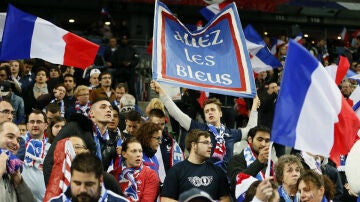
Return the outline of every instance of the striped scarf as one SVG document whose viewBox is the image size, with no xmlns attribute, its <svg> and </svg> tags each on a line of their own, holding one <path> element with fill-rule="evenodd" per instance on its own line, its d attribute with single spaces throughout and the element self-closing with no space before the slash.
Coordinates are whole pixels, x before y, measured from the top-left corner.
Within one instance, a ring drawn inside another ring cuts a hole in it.
<svg viewBox="0 0 360 202">
<path fill-rule="evenodd" d="M 209 130 L 215 136 L 216 144 L 212 157 L 215 158 L 219 159 L 219 162 L 218 162 L 214 164 L 219 164 L 217 163 L 222 162 L 223 159 L 226 154 L 226 149 L 224 136 L 229 134 L 225 133 L 225 127 L 222 123 L 218 131 L 214 125 L 208 124 Z"/>
<path fill-rule="evenodd" d="M 141 171 L 143 167 L 143 164 L 136 168 L 129 167 L 131 168 L 126 167 L 125 163 L 126 162 L 122 161 L 122 171 L 119 177 L 120 181 L 119 183 L 123 185 L 125 184 L 127 185 L 123 192 L 126 197 L 131 199 L 131 201 L 139 201 L 139 198 L 137 192 L 137 187 L 136 178 Z"/>
<path fill-rule="evenodd" d="M 89 100 L 85 105 L 80 105 L 79 101 L 76 101 L 75 104 L 75 109 L 76 113 L 79 113 L 87 117 L 89 117 L 90 114 L 89 113 L 91 105 Z"/>
<path fill-rule="evenodd" d="M 24 164 L 27 166 L 31 167 L 35 167 L 39 169 L 40 170 L 42 170 L 43 166 L 43 161 L 45 157 L 46 153 L 45 148 L 47 141 L 46 137 L 41 140 L 35 139 L 31 139 L 29 132 L 27 132 L 26 137 L 26 144 Z"/>
</svg>

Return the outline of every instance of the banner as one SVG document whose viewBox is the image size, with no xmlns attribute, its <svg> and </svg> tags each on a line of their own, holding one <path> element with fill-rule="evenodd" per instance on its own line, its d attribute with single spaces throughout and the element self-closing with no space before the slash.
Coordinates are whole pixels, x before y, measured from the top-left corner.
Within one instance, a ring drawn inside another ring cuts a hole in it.
<svg viewBox="0 0 360 202">
<path fill-rule="evenodd" d="M 155 7 L 154 23 L 153 59 L 152 63 L 153 79 L 169 84 L 197 90 L 241 97 L 254 97 L 256 93 L 256 89 L 249 55 L 246 46 L 245 39 L 236 7 L 234 3 L 227 6 L 210 21 L 203 29 L 192 32 L 187 29 L 171 12 L 163 3 L 157 1 Z"/>
</svg>

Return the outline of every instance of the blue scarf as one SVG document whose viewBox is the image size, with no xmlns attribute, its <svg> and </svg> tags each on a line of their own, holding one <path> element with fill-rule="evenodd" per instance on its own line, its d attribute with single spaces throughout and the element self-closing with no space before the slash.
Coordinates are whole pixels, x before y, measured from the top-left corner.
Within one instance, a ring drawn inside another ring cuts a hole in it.
<svg viewBox="0 0 360 202">
<path fill-rule="evenodd" d="M 35 167 L 41 170 L 42 170 L 43 165 L 43 161 L 45 157 L 45 147 L 48 139 L 44 138 L 41 140 L 35 139 L 31 139 L 29 132 L 27 132 L 26 137 L 26 146 L 24 163 L 26 166 Z"/>
<path fill-rule="evenodd" d="M 102 159 L 101 145 L 100 142 L 105 143 L 106 143 L 108 136 L 109 136 L 108 131 L 107 129 L 104 134 L 101 134 L 101 132 L 97 125 L 95 123 L 94 126 L 94 139 L 96 146 L 96 154 L 101 161 Z"/>
<path fill-rule="evenodd" d="M 0 154 L 3 153 L 4 153 L 8 156 L 8 160 L 6 162 L 6 172 L 9 174 L 13 174 L 22 169 L 23 162 L 15 155 L 11 152 L 5 149 L 1 149 L 0 147 Z"/>
<path fill-rule="evenodd" d="M 251 164 L 256 160 L 256 157 L 251 148 L 250 144 L 248 144 L 246 148 L 245 146 L 244 153 L 244 157 L 247 164 L 247 167 Z M 265 179 L 265 173 L 264 175 L 263 171 L 261 171 L 255 176 L 258 180 L 262 180 L 261 181 Z M 273 176 L 273 163 L 271 160 L 271 167 L 270 176 Z"/>
<path fill-rule="evenodd" d="M 295 195 L 294 199 L 291 199 L 291 198 L 281 184 L 281 186 L 280 186 L 279 186 L 278 190 L 279 196 L 283 198 L 285 201 L 286 202 L 295 202 L 300 201 L 300 198 L 299 200 L 297 195 Z"/>
<path fill-rule="evenodd" d="M 131 167 L 126 167 L 125 163 L 126 162 L 122 161 L 122 171 L 119 177 L 120 181 L 120 185 L 121 184 L 127 183 L 127 186 L 123 192 L 126 197 L 130 197 L 132 200 L 133 201 L 139 201 L 139 198 L 137 193 L 137 189 L 136 176 L 140 173 L 143 168 L 143 164 L 142 164 L 138 167 L 135 168 Z"/>
<path fill-rule="evenodd" d="M 151 158 L 149 157 L 143 152 L 143 163 L 146 167 L 147 166 L 158 173 L 159 167 L 159 163 L 156 156 L 155 155 L 152 157 Z"/>
</svg>

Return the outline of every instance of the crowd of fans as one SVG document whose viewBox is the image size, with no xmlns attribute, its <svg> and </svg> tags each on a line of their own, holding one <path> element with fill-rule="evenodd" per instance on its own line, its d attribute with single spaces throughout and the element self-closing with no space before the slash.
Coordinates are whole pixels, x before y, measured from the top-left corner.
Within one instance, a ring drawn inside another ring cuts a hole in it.
<svg viewBox="0 0 360 202">
<path fill-rule="evenodd" d="M 38 59 L 9 61 L 0 63 L 0 177 L 0 201 L 104 201 L 164 201 L 191 200 L 195 198 L 206 200 L 236 201 L 356 201 L 356 195 L 349 189 L 342 165 L 337 167 L 330 159 L 303 151 L 287 150 L 284 146 L 275 144 L 276 155 L 270 155 L 270 140 L 272 123 L 283 67 L 259 73 L 256 77 L 258 95 L 253 99 L 245 99 L 222 95 L 211 94 L 207 100 L 200 104 L 198 100 L 200 93 L 183 87 L 181 100 L 174 102 L 156 81 L 151 81 L 150 88 L 160 96 L 151 100 L 143 112 L 137 104 L 134 71 L 139 58 L 136 52 L 127 42 L 127 35 L 120 36 L 121 44 L 117 45 L 117 38 L 109 37 L 109 45 L 103 53 L 104 68 L 90 68 L 85 71 L 77 68 L 54 65 Z M 309 51 L 326 66 L 337 60 L 329 55 L 325 40 L 320 40 L 317 44 L 308 46 Z M 360 37 L 357 37 L 353 45 L 350 59 L 352 71 L 359 73 L 360 62 L 359 57 Z M 349 97 L 357 84 L 352 79 L 344 79 L 339 88 L 349 104 L 353 104 Z M 284 63 L 286 56 L 286 43 L 278 47 L 277 58 Z M 249 186 L 244 185 L 246 180 L 254 180 Z M 270 166 L 269 177 L 265 173 Z"/>
</svg>

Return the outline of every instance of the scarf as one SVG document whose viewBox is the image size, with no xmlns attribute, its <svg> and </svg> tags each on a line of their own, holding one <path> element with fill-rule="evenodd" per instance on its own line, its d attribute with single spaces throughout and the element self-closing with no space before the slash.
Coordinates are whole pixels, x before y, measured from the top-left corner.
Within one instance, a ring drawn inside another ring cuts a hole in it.
<svg viewBox="0 0 360 202">
<path fill-rule="evenodd" d="M 94 135 L 94 139 L 96 146 L 96 154 L 100 160 L 102 160 L 101 143 L 106 144 L 106 142 L 109 137 L 108 130 L 106 130 L 104 134 L 101 134 L 101 132 L 97 125 L 95 123 L 94 125 L 94 130 L 93 128 Z"/>
<path fill-rule="evenodd" d="M 52 103 L 59 104 L 60 108 L 61 117 L 65 117 L 64 114 L 65 116 L 64 101 L 62 100 L 57 100 L 57 98 L 54 99 L 49 102 Z"/>
<path fill-rule="evenodd" d="M 79 101 L 76 101 L 75 104 L 75 109 L 76 113 L 79 113 L 87 117 L 89 117 L 89 113 L 91 105 L 89 100 L 85 105 L 80 105 Z"/>
<path fill-rule="evenodd" d="M 291 199 L 291 198 L 281 184 L 278 189 L 279 196 L 282 197 L 285 201 L 286 202 L 295 202 L 300 201 L 300 199 L 297 193 L 294 197 L 294 199 Z"/>
<path fill-rule="evenodd" d="M 48 139 L 44 138 L 41 140 L 35 139 L 31 139 L 29 132 L 27 132 L 26 137 L 26 144 L 24 164 L 27 166 L 31 167 L 35 167 L 39 169 L 40 170 L 42 170 L 43 166 L 43 161 L 45 157 L 45 146 L 47 142 L 47 140 Z"/>
<path fill-rule="evenodd" d="M 143 164 L 142 164 L 138 167 L 135 168 L 131 167 L 126 167 L 125 163 L 126 162 L 122 161 L 122 171 L 119 177 L 120 181 L 119 183 L 121 184 L 125 184 L 127 186 L 126 187 L 123 191 L 124 195 L 128 198 L 129 198 L 133 201 L 139 201 L 139 198 L 137 192 L 137 187 L 136 178 L 139 174 L 143 168 Z"/>
<path fill-rule="evenodd" d="M 215 163 L 216 164 L 223 161 L 223 159 L 226 154 L 226 149 L 224 135 L 229 136 L 227 135 L 229 134 L 225 133 L 225 127 L 222 123 L 219 129 L 219 133 L 216 128 L 216 127 L 210 124 L 208 124 L 209 130 L 215 136 L 216 144 L 212 157 L 215 158 L 219 159 L 219 162 Z"/>
<path fill-rule="evenodd" d="M 15 155 L 11 152 L 5 149 L 1 149 L 0 147 L 0 154 L 3 153 L 4 153 L 8 156 L 8 160 L 6 162 L 6 172 L 9 174 L 13 174 L 22 169 L 23 162 Z"/>
<path fill-rule="evenodd" d="M 159 163 L 157 157 L 155 155 L 156 153 L 157 152 L 151 149 L 143 147 L 143 163 L 146 167 L 147 166 L 158 173 L 159 167 Z"/>
<path fill-rule="evenodd" d="M 245 147 L 244 152 L 244 157 L 247 164 L 247 167 L 251 165 L 256 159 L 256 155 L 253 152 L 250 144 L 247 144 L 247 147 Z M 262 181 L 263 180 L 265 179 L 265 173 L 262 171 L 260 171 L 256 176 L 257 179 Z M 271 168 L 270 175 L 273 176 L 273 163 L 271 160 Z"/>
</svg>

